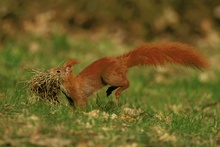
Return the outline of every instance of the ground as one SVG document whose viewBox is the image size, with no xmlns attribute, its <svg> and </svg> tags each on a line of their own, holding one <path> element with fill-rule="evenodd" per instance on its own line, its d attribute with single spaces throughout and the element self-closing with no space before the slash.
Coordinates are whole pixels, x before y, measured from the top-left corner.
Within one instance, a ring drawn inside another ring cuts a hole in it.
<svg viewBox="0 0 220 147">
<path fill-rule="evenodd" d="M 105 94 L 106 87 L 90 97 L 89 105 L 85 113 L 76 109 L 73 113 L 69 108 L 68 103 L 64 96 L 60 95 L 60 104 L 56 105 L 37 99 L 30 95 L 26 82 L 34 75 L 30 73 L 30 69 L 39 69 L 44 70 L 59 66 L 68 58 L 76 58 L 80 60 L 81 64 L 75 66 L 74 71 L 75 75 L 90 63 L 104 56 L 116 56 L 130 50 L 141 42 L 136 42 L 128 45 L 121 42 L 117 38 L 106 35 L 102 35 L 94 37 L 84 35 L 80 36 L 75 35 L 68 37 L 56 34 L 52 37 L 46 39 L 38 37 L 33 37 L 17 40 L 10 40 L 2 47 L 0 57 L 0 122 L 0 146 L 80 146 L 127 146 L 131 147 L 142 146 L 220 146 L 220 111 L 219 70 L 218 64 L 219 58 L 219 53 L 216 45 L 216 50 L 211 51 L 205 47 L 201 49 L 209 58 L 212 65 L 209 70 L 203 71 L 169 65 L 165 68 L 145 67 L 137 67 L 131 68 L 128 74 L 128 78 L 130 82 L 130 86 L 117 101 L 113 95 L 107 98 Z"/>
</svg>

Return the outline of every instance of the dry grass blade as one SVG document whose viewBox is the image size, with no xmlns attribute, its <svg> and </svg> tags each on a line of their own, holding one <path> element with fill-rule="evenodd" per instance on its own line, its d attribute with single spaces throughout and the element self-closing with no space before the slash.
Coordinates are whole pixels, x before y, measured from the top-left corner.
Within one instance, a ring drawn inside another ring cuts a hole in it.
<svg viewBox="0 0 220 147">
<path fill-rule="evenodd" d="M 60 86 L 62 81 L 60 77 L 58 75 L 50 74 L 49 72 L 45 71 L 41 71 L 33 69 L 32 69 L 31 73 L 35 74 L 28 82 L 28 83 L 30 90 L 31 94 L 33 94 L 41 98 L 41 99 L 48 100 L 54 102 L 59 102 L 58 100 L 58 96 L 60 93 Z"/>
</svg>

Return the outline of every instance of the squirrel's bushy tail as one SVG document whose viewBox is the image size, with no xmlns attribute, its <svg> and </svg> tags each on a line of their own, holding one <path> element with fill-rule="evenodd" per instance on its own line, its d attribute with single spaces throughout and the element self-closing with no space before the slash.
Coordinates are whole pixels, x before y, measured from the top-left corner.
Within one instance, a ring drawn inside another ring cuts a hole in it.
<svg viewBox="0 0 220 147">
<path fill-rule="evenodd" d="M 148 44 L 144 44 L 125 54 L 117 58 L 127 58 L 127 63 L 129 68 L 130 67 L 144 65 L 151 65 L 158 66 L 156 65 L 162 66 L 166 65 L 168 63 L 175 64 L 202 69 L 205 69 L 209 67 L 209 64 L 207 60 L 201 52 L 193 47 L 189 45 L 181 43 L 175 42 L 173 43 L 168 43 Z"/>
</svg>

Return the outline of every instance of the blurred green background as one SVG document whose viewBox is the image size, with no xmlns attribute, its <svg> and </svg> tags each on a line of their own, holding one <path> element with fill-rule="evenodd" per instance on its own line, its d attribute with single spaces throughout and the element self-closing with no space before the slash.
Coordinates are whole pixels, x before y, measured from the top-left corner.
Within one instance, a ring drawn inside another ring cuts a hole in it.
<svg viewBox="0 0 220 147">
<path fill-rule="evenodd" d="M 219 42 L 220 22 L 220 0 L 197 0 L 189 1 L 167 0 L 113 0 L 109 1 L 105 0 L 94 0 L 90 1 L 86 0 L 82 0 L 78 1 L 74 0 L 38 0 L 34 1 L 24 0 L 0 0 L 0 44 L 3 45 L 9 39 L 14 39 L 30 35 L 47 38 L 54 34 L 75 35 L 85 33 L 89 33 L 92 35 L 98 32 L 104 32 L 111 35 L 117 35 L 124 42 L 129 43 L 135 39 L 148 41 L 157 40 L 164 40 L 181 41 L 195 44 L 198 43 L 207 43 L 212 46 Z"/>
<path fill-rule="evenodd" d="M 220 0 L 195 0 L 191 1 L 161 0 L 113 0 L 109 1 L 103 0 L 94 0 L 90 1 L 86 0 L 75 1 L 69 0 L 49 0 L 45 1 L 41 0 L 32 1 L 26 0 L 0 0 L 0 7 L 0 87 L 7 90 L 9 81 L 13 85 L 19 81 L 27 80 L 27 72 L 26 68 L 33 68 L 48 69 L 52 67 L 56 67 L 69 58 L 77 58 L 83 63 L 79 66 L 75 67 L 75 71 L 78 72 L 95 60 L 104 56 L 117 56 L 134 48 L 144 42 L 178 41 L 191 44 L 201 49 L 209 59 L 212 65 L 208 77 L 216 81 L 220 69 L 219 65 L 220 57 Z"/>
</svg>

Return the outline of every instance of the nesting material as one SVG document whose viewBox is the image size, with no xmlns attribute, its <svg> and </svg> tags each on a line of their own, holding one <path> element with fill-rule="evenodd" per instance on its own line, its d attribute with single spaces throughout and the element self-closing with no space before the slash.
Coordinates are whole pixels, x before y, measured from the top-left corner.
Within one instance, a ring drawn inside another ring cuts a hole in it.
<svg viewBox="0 0 220 147">
<path fill-rule="evenodd" d="M 60 87 L 62 80 L 59 76 L 54 74 L 50 74 L 50 73 L 46 71 L 42 71 L 34 70 L 32 68 L 32 73 L 35 74 L 28 82 L 28 83 L 30 90 L 31 94 L 35 95 L 44 100 L 47 100 L 51 102 L 57 102 L 59 103 L 58 97 L 60 93 Z"/>
</svg>

